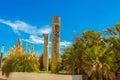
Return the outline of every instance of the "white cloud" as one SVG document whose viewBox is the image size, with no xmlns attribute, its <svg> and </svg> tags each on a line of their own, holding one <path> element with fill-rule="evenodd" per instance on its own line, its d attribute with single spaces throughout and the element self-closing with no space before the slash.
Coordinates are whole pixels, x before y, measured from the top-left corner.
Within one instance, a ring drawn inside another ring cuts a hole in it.
<svg viewBox="0 0 120 80">
<path fill-rule="evenodd" d="M 43 37 L 41 38 L 40 36 L 45 33 L 49 33 L 47 34 L 51 33 L 52 30 L 50 26 L 49 25 L 45 25 L 41 28 L 38 29 L 37 26 L 35 26 L 31 25 L 19 20 L 17 20 L 14 22 L 9 21 L 2 19 L 0 19 L 0 23 L 2 23 L 6 25 L 7 25 L 12 28 L 15 33 L 20 34 L 20 31 L 25 32 L 23 33 L 29 34 L 29 39 L 21 39 L 24 41 L 34 44 L 43 44 L 44 42 L 44 38 Z M 60 42 L 60 47 L 66 47 L 72 44 L 70 43 L 72 42 L 64 41 L 62 42 Z M 53 43 L 49 41 L 49 44 L 52 45 L 51 43 Z"/>
<path fill-rule="evenodd" d="M 41 28 L 38 29 L 37 26 L 33 26 L 22 21 L 18 20 L 17 20 L 14 22 L 9 21 L 2 19 L 0 19 L 0 23 L 2 23 L 6 25 L 7 25 L 13 29 L 13 31 L 19 35 L 20 34 L 20 30 L 21 31 L 31 36 L 29 36 L 29 39 L 21 39 L 24 41 L 35 44 L 43 44 L 44 40 L 43 42 L 43 38 L 39 37 L 41 35 L 45 33 L 49 33 L 47 34 L 51 33 L 51 27 L 49 25 L 45 25 Z"/>
<path fill-rule="evenodd" d="M 66 41 L 62 41 L 64 42 L 60 42 L 60 46 L 63 47 L 67 47 L 71 45 L 73 43 Z"/>
<path fill-rule="evenodd" d="M 51 33 L 52 30 L 51 29 L 49 26 L 50 25 L 45 25 L 45 27 L 38 30 L 39 33 Z"/>
<path fill-rule="evenodd" d="M 60 48 L 62 48 L 69 47 L 72 43 L 73 42 L 64 41 L 62 42 L 60 42 Z M 49 47 L 52 47 L 52 43 L 53 42 L 49 41 Z"/>
<path fill-rule="evenodd" d="M 25 33 L 32 35 L 42 35 L 44 33 L 51 33 L 51 27 L 48 25 L 44 25 L 42 28 L 38 29 L 37 26 L 33 26 L 22 21 L 18 20 L 14 22 L 8 21 L 1 19 L 0 18 L 0 23 L 6 24 L 7 25 L 13 29 L 14 31 L 15 32 L 19 34 L 21 33 L 18 31 L 23 31 Z"/>
<path fill-rule="evenodd" d="M 43 44 L 44 42 L 43 38 L 41 38 L 35 35 L 30 35 L 29 39 L 21 39 L 24 41 L 34 44 Z"/>
</svg>

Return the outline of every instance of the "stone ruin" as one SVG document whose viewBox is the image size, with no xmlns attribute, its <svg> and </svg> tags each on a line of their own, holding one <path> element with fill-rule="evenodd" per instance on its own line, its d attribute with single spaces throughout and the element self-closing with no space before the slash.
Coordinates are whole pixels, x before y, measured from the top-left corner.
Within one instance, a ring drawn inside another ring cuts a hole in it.
<svg viewBox="0 0 120 80">
<path fill-rule="evenodd" d="M 51 71 L 54 72 L 56 71 L 53 71 L 57 69 L 58 62 L 59 64 L 60 61 L 60 17 L 58 16 L 54 16 L 52 19 L 52 52 L 51 67 Z M 49 38 L 48 34 L 43 34 L 44 36 L 44 47 L 43 62 L 43 66 L 45 71 L 49 70 L 48 69 L 48 50 L 49 40 L 48 40 Z"/>
</svg>

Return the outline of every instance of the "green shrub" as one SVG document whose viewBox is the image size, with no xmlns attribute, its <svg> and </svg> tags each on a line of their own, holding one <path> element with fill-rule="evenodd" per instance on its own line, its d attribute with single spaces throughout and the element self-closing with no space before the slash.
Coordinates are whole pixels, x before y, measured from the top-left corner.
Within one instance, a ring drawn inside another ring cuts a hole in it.
<svg viewBox="0 0 120 80">
<path fill-rule="evenodd" d="M 8 77 L 10 72 L 31 72 L 38 71 L 39 70 L 39 66 L 38 57 L 34 54 L 14 54 L 10 55 L 4 60 L 2 68 L 2 74 L 7 76 Z"/>
</svg>

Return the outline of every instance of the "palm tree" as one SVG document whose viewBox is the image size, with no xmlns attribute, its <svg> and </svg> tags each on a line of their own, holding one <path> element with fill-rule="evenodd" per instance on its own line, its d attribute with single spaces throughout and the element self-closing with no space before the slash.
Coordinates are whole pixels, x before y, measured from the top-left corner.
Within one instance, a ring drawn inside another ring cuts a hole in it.
<svg viewBox="0 0 120 80">
<path fill-rule="evenodd" d="M 83 32 L 83 38 L 85 45 L 86 43 L 86 48 L 84 52 L 84 55 L 82 56 L 83 58 L 81 59 L 85 59 L 82 61 L 84 62 L 83 65 L 84 70 L 88 76 L 94 75 L 92 76 L 95 80 L 95 75 L 96 77 L 97 80 L 102 80 L 102 77 L 106 77 L 104 78 L 109 79 L 113 80 L 112 79 L 115 78 L 113 67 L 115 67 L 114 60 L 114 54 L 109 45 L 107 47 L 107 42 L 106 44 L 104 40 L 106 39 L 103 38 L 101 33 L 92 31 L 85 31 L 87 32 Z M 108 74 L 109 71 L 109 75 L 106 75 L 102 73 L 106 73 L 106 69 Z M 111 77 L 110 75 L 112 75 L 112 78 Z"/>
<path fill-rule="evenodd" d="M 120 47 L 120 24 L 116 24 L 114 29 L 110 29 L 110 28 L 105 31 L 110 35 L 110 37 L 106 39 L 106 41 L 110 46 L 111 44 L 110 48 L 111 46 L 111 51 L 112 49 L 115 55 L 115 62 L 118 66 L 116 73 L 117 80 L 118 79 L 120 79 L 119 76 L 120 78 L 120 76 L 117 75 L 120 75 L 120 49 L 119 51 Z"/>
<path fill-rule="evenodd" d="M 76 42 L 72 44 L 72 46 L 68 48 L 65 49 L 63 55 L 62 60 L 63 58 L 63 63 L 66 67 L 67 68 L 69 73 L 72 74 L 83 74 L 83 70 L 81 66 L 82 66 L 82 58 L 81 60 L 84 49 L 82 48 L 84 48 L 83 43 L 81 39 L 76 37 Z"/>
<path fill-rule="evenodd" d="M 90 31 L 84 31 L 82 34 L 82 38 L 84 42 L 85 43 L 87 48 L 89 48 L 95 45 L 104 45 L 103 40 L 102 34 L 100 32 Z"/>
<path fill-rule="evenodd" d="M 111 80 L 115 78 L 115 73 L 114 75 L 115 69 L 113 68 L 117 66 L 114 63 L 114 54 L 112 50 L 111 49 L 110 51 L 111 47 L 105 43 L 104 38 L 103 38 L 101 33 L 92 31 L 86 31 L 84 32 L 83 33 L 82 37 L 75 37 L 75 41 L 72 45 L 72 46 L 64 50 L 63 59 L 63 61 L 65 65 L 68 69 L 69 73 L 76 74 L 74 73 L 81 74 L 86 74 L 90 77 L 91 77 L 92 80 L 102 80 L 104 77 L 106 80 L 109 79 Z"/>
<path fill-rule="evenodd" d="M 84 59 L 83 64 L 83 66 L 82 66 L 85 72 L 88 76 L 92 78 L 92 80 L 103 80 L 103 76 L 106 80 L 107 79 L 113 80 L 115 77 L 114 70 L 113 72 L 113 67 L 115 67 L 115 65 L 113 61 L 113 56 L 114 56 L 113 52 L 109 50 L 110 49 L 104 47 L 104 48 L 101 46 L 95 45 L 90 48 L 87 48 L 85 52 L 85 55 L 82 56 L 82 59 Z"/>
</svg>

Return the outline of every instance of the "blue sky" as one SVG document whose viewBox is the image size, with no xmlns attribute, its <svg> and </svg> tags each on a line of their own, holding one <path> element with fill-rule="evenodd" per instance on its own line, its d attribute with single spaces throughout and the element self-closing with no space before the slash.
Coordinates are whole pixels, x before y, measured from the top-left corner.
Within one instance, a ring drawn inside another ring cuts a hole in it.
<svg viewBox="0 0 120 80">
<path fill-rule="evenodd" d="M 21 38 L 23 43 L 23 47 L 25 48 L 25 43 L 28 42 L 35 47 L 35 51 L 39 54 L 41 54 L 43 51 L 43 39 L 44 39 L 42 35 L 44 33 L 49 33 L 50 35 L 50 43 L 52 38 L 51 36 L 52 20 L 52 16 L 60 16 L 61 18 L 61 30 L 60 34 L 61 46 L 61 52 L 66 47 L 70 45 L 70 43 L 74 41 L 74 34 L 79 35 L 84 31 L 87 30 L 93 30 L 97 31 L 104 32 L 105 29 L 112 26 L 113 27 L 115 23 L 120 23 L 120 10 L 119 3 L 120 5 L 120 0 L 0 0 L 0 45 L 3 44 L 5 44 L 5 53 L 6 55 L 9 50 L 9 48 L 14 46 L 15 44 L 16 46 L 17 38 Z M 51 53 L 51 45 L 50 47 L 49 56 Z M 0 47 L 1 49 L 1 45 Z"/>
</svg>

